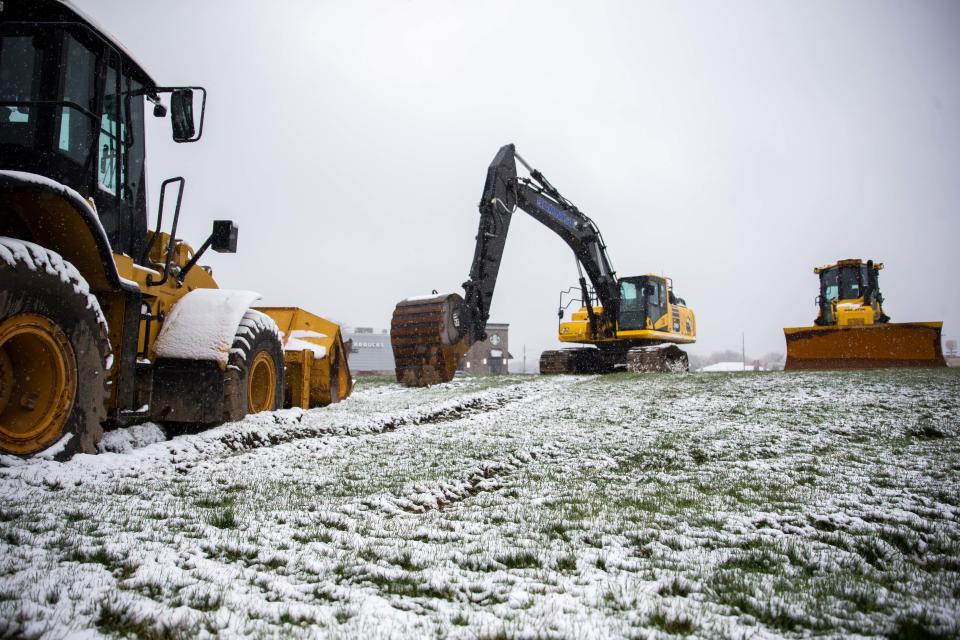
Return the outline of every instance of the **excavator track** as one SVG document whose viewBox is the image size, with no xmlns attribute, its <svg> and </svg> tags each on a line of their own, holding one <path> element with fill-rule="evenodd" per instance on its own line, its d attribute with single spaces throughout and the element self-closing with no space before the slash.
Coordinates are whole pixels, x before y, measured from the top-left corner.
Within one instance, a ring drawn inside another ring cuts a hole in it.
<svg viewBox="0 0 960 640">
<path fill-rule="evenodd" d="M 555 350 L 545 351 L 541 353 L 539 367 L 541 374 L 547 375 L 568 374 L 575 373 L 575 356 L 574 352 L 579 349 L 564 349 L 560 350 Z"/>
<path fill-rule="evenodd" d="M 626 370 L 633 373 L 659 372 L 674 373 L 689 372 L 689 359 L 686 353 L 673 344 L 664 344 L 655 346 L 637 347 L 630 349 L 626 355 Z"/>
<path fill-rule="evenodd" d="M 618 358 L 616 353 L 600 351 L 600 349 L 587 347 L 545 351 L 541 353 L 540 362 L 540 372 L 545 375 L 558 374 L 595 374 L 610 373 L 617 369 L 618 361 L 622 368 L 622 357 Z"/>
<path fill-rule="evenodd" d="M 397 304 L 391 321 L 391 340 L 394 356 L 397 381 L 408 386 L 420 387 L 451 381 L 460 360 L 470 347 L 462 325 L 462 310 L 463 300 L 460 295 L 453 293 L 406 299 Z"/>
</svg>

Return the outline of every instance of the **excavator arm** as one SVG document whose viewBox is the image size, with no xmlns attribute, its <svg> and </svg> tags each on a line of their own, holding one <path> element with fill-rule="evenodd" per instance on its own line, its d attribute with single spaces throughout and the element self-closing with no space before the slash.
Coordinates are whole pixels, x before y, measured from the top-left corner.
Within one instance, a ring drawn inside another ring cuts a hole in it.
<svg viewBox="0 0 960 640">
<path fill-rule="evenodd" d="M 398 381 L 411 386 L 421 386 L 450 380 L 460 359 L 473 343 L 485 339 L 485 329 L 512 216 L 519 208 L 558 235 L 573 250 L 580 277 L 581 292 L 595 335 L 612 335 L 620 301 L 618 281 L 601 235 L 594 222 L 562 195 L 538 170 L 534 169 L 517 154 L 513 144 L 507 144 L 498 151 L 488 169 L 483 192 L 479 205 L 480 219 L 469 279 L 463 284 L 465 298 L 453 293 L 401 301 L 395 309 L 391 326 L 391 337 Z M 604 311 L 601 317 L 593 310 L 587 285 L 588 278 Z M 517 160 L 528 170 L 530 177 L 517 176 Z"/>
<path fill-rule="evenodd" d="M 614 329 L 611 322 L 600 323 L 591 306 L 583 269 L 587 275 L 605 312 L 604 318 L 616 318 L 619 305 L 619 288 L 617 279 L 600 232 L 593 221 L 568 200 L 538 171 L 525 162 L 512 143 L 499 150 L 489 168 L 479 207 L 480 219 L 470 277 L 463 285 L 466 293 L 465 308 L 473 341 L 485 340 L 485 328 L 512 215 L 519 208 L 555 233 L 573 250 L 578 269 L 583 299 L 590 315 L 593 331 L 611 335 Z M 517 160 L 529 171 L 530 177 L 517 177 Z"/>
</svg>

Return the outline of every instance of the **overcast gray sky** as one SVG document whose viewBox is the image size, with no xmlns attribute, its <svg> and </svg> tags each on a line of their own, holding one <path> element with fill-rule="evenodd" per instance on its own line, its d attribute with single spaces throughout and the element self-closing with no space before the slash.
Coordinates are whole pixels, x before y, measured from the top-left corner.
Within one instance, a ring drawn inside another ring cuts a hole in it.
<svg viewBox="0 0 960 640">
<path fill-rule="evenodd" d="M 945 336 L 960 337 L 957 248 L 960 243 L 960 2 L 736 2 L 296 2 L 76 0 L 78 5 L 118 37 L 161 84 L 201 84 L 210 91 L 204 140 L 191 146 L 170 142 L 168 120 L 155 121 L 148 142 L 148 169 L 154 210 L 161 179 L 182 173 L 187 179 L 181 236 L 199 246 L 215 218 L 231 217 L 240 224 L 239 254 L 208 256 L 221 287 L 258 290 L 270 305 L 297 305 L 349 325 L 387 327 L 395 302 L 410 295 L 459 289 L 468 274 L 485 171 L 499 145 L 510 142 L 599 225 L 619 276 L 650 272 L 668 274 L 698 316 L 699 341 L 692 354 L 737 347 L 744 331 L 748 354 L 784 350 L 782 327 L 811 324 L 817 283 L 811 267 L 849 256 L 885 262 L 880 281 L 893 321 L 943 320 Z M 519 211 L 513 221 L 490 320 L 510 323 L 514 371 L 526 344 L 528 366 L 556 343 L 557 294 L 577 280 L 572 255 L 559 238 Z"/>
</svg>

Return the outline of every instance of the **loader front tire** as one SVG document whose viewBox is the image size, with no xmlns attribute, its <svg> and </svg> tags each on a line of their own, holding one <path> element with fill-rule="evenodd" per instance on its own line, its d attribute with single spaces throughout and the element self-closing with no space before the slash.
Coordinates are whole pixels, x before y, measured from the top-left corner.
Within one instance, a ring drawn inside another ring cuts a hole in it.
<svg viewBox="0 0 960 640">
<path fill-rule="evenodd" d="M 248 414 L 270 411 L 282 408 L 284 395 L 284 373 L 283 350 L 276 325 L 270 317 L 258 311 L 251 309 L 245 313 L 235 336 L 228 362 L 227 376 L 225 382 L 224 421 L 236 421 Z"/>
<path fill-rule="evenodd" d="M 35 454 L 49 447 L 66 435 L 71 436 L 55 456 L 63 460 L 76 453 L 94 453 L 103 432 L 101 424 L 106 418 L 107 366 L 111 351 L 106 325 L 96 299 L 90 295 L 87 283 L 74 266 L 54 252 L 35 244 L 0 236 L 0 452 L 22 456 Z"/>
</svg>

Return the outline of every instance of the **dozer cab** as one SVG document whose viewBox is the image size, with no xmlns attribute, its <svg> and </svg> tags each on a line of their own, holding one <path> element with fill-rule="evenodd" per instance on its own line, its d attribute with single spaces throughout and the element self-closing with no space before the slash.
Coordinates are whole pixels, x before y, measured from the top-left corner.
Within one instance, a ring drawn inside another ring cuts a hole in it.
<svg viewBox="0 0 960 640">
<path fill-rule="evenodd" d="M 884 265 L 871 260 L 847 259 L 813 269 L 820 281 L 820 292 L 816 299 L 817 313 L 813 326 L 784 329 L 787 347 L 785 370 L 819 370 L 900 367 L 946 367 L 941 344 L 942 322 L 892 323 L 882 309 L 883 298 L 879 286 L 879 273 Z"/>
<path fill-rule="evenodd" d="M 612 266 L 602 237 L 594 222 L 568 200 L 537 170 L 530 166 L 509 143 L 500 149 L 489 167 L 479 207 L 480 219 L 469 279 L 463 284 L 464 296 L 454 293 L 404 299 L 396 306 L 391 323 L 391 337 L 398 381 L 409 386 L 422 386 L 451 380 L 458 363 L 473 343 L 485 339 L 485 329 L 511 218 L 519 208 L 559 236 L 573 251 L 579 275 L 579 288 L 575 288 L 580 306 L 568 322 L 562 322 L 564 308 L 572 302 L 561 294 L 559 339 L 563 342 L 589 344 L 594 346 L 543 352 L 540 363 L 542 373 L 603 373 L 625 369 L 633 371 L 687 371 L 687 355 L 675 345 L 695 342 L 696 330 L 694 312 L 674 295 L 670 279 L 652 275 L 618 278 Z M 529 177 L 517 175 L 517 161 L 528 170 Z"/>
<path fill-rule="evenodd" d="M 117 42 L 69 3 L 46 0 L 7 0 L 0 4 L 0 452 L 26 456 L 56 445 L 55 454 L 94 453 L 104 425 L 121 425 L 147 420 L 196 425 L 213 424 L 284 406 L 312 407 L 338 401 L 351 393 L 352 382 L 338 325 L 300 309 L 251 307 L 260 295 L 248 291 L 219 289 L 210 269 L 198 263 L 206 251 L 236 252 L 238 229 L 230 220 L 214 221 L 212 234 L 196 249 L 176 237 L 186 181 L 180 176 L 163 181 L 155 225 L 148 229 L 146 178 L 145 117 L 170 117 L 174 142 L 195 143 L 203 134 L 206 92 L 202 87 L 161 87 Z"/>
</svg>

